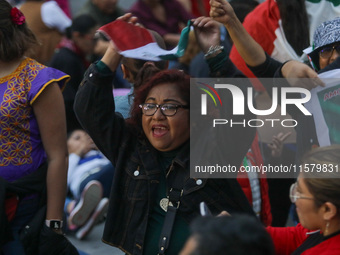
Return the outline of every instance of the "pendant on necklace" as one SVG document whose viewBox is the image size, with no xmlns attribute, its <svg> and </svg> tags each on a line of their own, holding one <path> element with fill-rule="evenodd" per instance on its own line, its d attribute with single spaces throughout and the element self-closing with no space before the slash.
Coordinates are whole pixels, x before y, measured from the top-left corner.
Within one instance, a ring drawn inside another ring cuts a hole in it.
<svg viewBox="0 0 340 255">
<path fill-rule="evenodd" d="M 161 202 L 159 203 L 161 208 L 162 208 L 166 213 L 169 205 L 172 206 L 172 204 L 169 200 L 168 198 L 163 198 L 159 201 Z"/>
</svg>

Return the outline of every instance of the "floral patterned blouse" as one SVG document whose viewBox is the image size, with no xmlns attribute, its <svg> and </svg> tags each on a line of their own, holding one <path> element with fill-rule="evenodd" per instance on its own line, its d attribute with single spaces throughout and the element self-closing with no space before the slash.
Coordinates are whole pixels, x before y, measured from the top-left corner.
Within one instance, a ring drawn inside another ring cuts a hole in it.
<svg viewBox="0 0 340 255">
<path fill-rule="evenodd" d="M 8 181 L 13 181 L 34 171 L 46 160 L 46 154 L 44 150 L 36 118 L 32 106 L 35 101 L 47 86 L 56 81 L 62 89 L 69 79 L 69 76 L 58 70 L 45 66 L 30 58 L 25 58 L 14 72 L 7 76 L 0 78 L 0 176 Z"/>
</svg>

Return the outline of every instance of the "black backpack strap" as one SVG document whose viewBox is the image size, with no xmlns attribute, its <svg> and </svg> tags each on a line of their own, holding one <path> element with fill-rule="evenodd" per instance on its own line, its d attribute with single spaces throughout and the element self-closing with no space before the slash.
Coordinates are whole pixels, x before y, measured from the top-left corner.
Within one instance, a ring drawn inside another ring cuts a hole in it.
<svg viewBox="0 0 340 255">
<path fill-rule="evenodd" d="M 172 231 L 176 216 L 177 211 L 180 205 L 180 201 L 183 194 L 183 189 L 186 178 L 185 170 L 180 170 L 182 171 L 178 171 L 176 178 L 177 181 L 174 182 L 172 187 L 169 192 L 168 199 L 168 205 L 166 214 L 162 229 L 162 230 L 159 242 L 159 253 L 160 255 L 164 255 L 167 248 L 168 248 Z"/>
</svg>

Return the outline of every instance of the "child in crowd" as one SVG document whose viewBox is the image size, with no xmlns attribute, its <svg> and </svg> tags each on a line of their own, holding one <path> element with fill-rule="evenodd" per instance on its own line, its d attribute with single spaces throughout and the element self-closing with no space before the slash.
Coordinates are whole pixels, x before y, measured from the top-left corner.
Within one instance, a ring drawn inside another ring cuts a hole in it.
<svg viewBox="0 0 340 255">
<path fill-rule="evenodd" d="M 98 150 L 93 141 L 84 130 L 75 130 L 68 137 L 67 143 L 69 154 L 68 187 L 71 196 L 66 200 L 65 207 L 65 212 L 68 217 L 67 221 L 69 230 L 76 232 L 76 237 L 81 240 L 85 238 L 87 234 L 91 231 L 94 225 L 103 220 L 107 211 L 108 203 L 108 197 L 114 172 L 114 168 L 107 158 Z"/>
</svg>

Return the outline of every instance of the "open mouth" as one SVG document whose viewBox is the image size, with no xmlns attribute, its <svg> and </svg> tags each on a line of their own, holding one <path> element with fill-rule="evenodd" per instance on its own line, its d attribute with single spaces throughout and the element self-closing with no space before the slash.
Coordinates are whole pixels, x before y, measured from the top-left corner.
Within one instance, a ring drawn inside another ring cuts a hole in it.
<svg viewBox="0 0 340 255">
<path fill-rule="evenodd" d="M 152 126 L 152 133 L 154 137 L 161 137 L 165 135 L 167 132 L 168 134 L 168 128 L 162 125 L 156 125 Z"/>
</svg>

